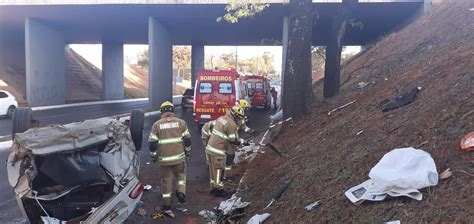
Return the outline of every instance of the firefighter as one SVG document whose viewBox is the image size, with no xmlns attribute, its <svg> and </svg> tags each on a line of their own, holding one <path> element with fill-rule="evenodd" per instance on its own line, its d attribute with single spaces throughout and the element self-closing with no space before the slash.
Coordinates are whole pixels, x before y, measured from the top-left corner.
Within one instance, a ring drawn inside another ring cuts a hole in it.
<svg viewBox="0 0 474 224">
<path fill-rule="evenodd" d="M 226 159 L 226 155 L 235 150 L 235 148 L 231 145 L 243 145 L 248 147 L 249 143 L 243 139 L 239 138 L 237 123 L 244 118 L 245 114 L 243 109 L 237 105 L 231 108 L 225 115 L 216 120 L 206 147 L 206 153 L 209 159 L 209 167 L 211 191 L 211 195 L 218 197 L 228 197 L 231 193 L 224 190 L 223 177 L 225 171 Z"/>
<path fill-rule="evenodd" d="M 237 123 L 238 129 L 239 131 L 243 131 L 251 135 L 257 136 L 260 133 L 248 127 L 246 123 L 248 120 L 247 112 L 249 111 L 250 107 L 250 105 L 248 101 L 244 99 L 242 99 L 238 101 L 238 105 L 243 109 L 244 113 L 244 118 L 239 120 Z M 235 148 L 233 150 L 229 150 L 229 152 L 226 157 L 226 164 L 224 176 L 224 179 L 230 180 L 232 167 L 234 165 L 235 151 L 236 146 L 232 145 L 231 147 Z"/>
<path fill-rule="evenodd" d="M 186 157 L 190 156 L 191 146 L 191 136 L 185 121 L 174 116 L 174 105 L 170 102 L 166 101 L 161 105 L 160 110 L 162 114 L 161 119 L 154 123 L 149 138 L 149 148 L 153 162 L 158 161 L 160 165 L 161 177 L 161 187 L 163 202 L 163 210 L 168 212 L 171 208 L 173 189 L 175 185 L 174 178 L 177 186 L 175 192 L 175 194 L 179 203 L 186 203 Z"/>
</svg>

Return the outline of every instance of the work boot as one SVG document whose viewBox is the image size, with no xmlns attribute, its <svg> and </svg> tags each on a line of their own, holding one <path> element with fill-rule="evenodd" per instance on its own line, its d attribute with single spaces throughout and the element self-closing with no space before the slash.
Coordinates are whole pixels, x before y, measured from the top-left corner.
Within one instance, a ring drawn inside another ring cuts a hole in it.
<svg viewBox="0 0 474 224">
<path fill-rule="evenodd" d="M 180 192 L 176 191 L 175 193 L 179 203 L 183 204 L 186 203 L 185 197 L 186 197 L 184 193 L 182 192 Z"/>
</svg>

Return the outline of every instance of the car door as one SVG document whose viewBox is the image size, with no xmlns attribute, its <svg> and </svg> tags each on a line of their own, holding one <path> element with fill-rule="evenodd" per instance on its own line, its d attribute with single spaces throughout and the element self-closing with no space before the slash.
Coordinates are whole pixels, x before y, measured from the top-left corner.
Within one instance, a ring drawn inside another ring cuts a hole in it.
<svg viewBox="0 0 474 224">
<path fill-rule="evenodd" d="M 8 107 L 11 105 L 9 101 L 9 96 L 6 92 L 2 91 L 0 91 L 0 115 L 2 116 L 7 114 Z"/>
</svg>

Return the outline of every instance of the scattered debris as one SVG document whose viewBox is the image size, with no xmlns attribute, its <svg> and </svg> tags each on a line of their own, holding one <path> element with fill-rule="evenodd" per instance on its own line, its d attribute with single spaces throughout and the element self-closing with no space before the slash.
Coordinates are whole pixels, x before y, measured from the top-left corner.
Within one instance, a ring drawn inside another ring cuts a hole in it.
<svg viewBox="0 0 474 224">
<path fill-rule="evenodd" d="M 145 185 L 144 188 L 144 190 L 151 190 L 152 188 L 152 186 L 150 185 Z"/>
<path fill-rule="evenodd" d="M 210 211 L 206 210 L 203 210 L 198 213 L 202 218 L 203 216 L 204 221 L 207 223 L 212 223 L 216 221 L 217 220 L 217 216 L 215 212 Z"/>
<path fill-rule="evenodd" d="M 150 165 L 152 163 L 150 162 L 146 162 L 147 165 Z"/>
<path fill-rule="evenodd" d="M 164 217 L 164 214 L 161 212 L 156 212 L 152 214 L 151 217 L 152 219 L 156 220 L 160 219 Z"/>
<path fill-rule="evenodd" d="M 383 156 L 381 160 L 372 168 L 369 174 L 370 179 L 352 188 L 345 192 L 346 197 L 355 204 L 361 204 L 364 200 L 377 201 L 382 201 L 388 196 L 396 197 L 405 196 L 418 200 L 422 200 L 422 194 L 417 189 L 438 185 L 438 175 L 435 164 L 430 154 L 422 150 L 411 148 L 399 148 L 391 151 Z"/>
<path fill-rule="evenodd" d="M 62 221 L 56 218 L 52 217 L 41 216 L 41 221 L 45 224 L 58 224 L 67 223 L 64 221 Z"/>
<path fill-rule="evenodd" d="M 396 220 L 392 221 L 384 222 L 384 224 L 401 224 L 400 220 Z"/>
<path fill-rule="evenodd" d="M 439 175 L 439 179 L 446 179 L 452 176 L 453 174 L 451 170 L 450 169 L 449 167 L 448 169 L 447 169 L 440 174 Z"/>
<path fill-rule="evenodd" d="M 425 145 L 429 143 L 429 141 L 424 141 L 417 146 L 418 147 L 420 147 Z"/>
<path fill-rule="evenodd" d="M 175 218 L 175 217 L 174 213 L 170 210 L 167 210 L 163 211 L 163 214 L 171 218 Z"/>
<path fill-rule="evenodd" d="M 260 224 L 267 220 L 270 216 L 270 214 L 269 213 L 266 213 L 262 214 L 257 214 L 252 217 L 247 223 L 248 224 Z"/>
<path fill-rule="evenodd" d="M 366 87 L 371 83 L 368 82 L 359 82 L 358 85 L 359 89 L 362 89 Z"/>
<path fill-rule="evenodd" d="M 466 150 L 474 150 L 474 132 L 471 132 L 462 138 L 460 145 L 461 149 Z"/>
<path fill-rule="evenodd" d="M 415 101 L 416 98 L 418 93 L 422 88 L 423 87 L 418 87 L 411 90 L 412 91 L 403 94 L 399 96 L 395 99 L 394 100 L 387 103 L 382 110 L 382 112 L 386 112 L 400 108 L 409 104 Z"/>
<path fill-rule="evenodd" d="M 474 110 L 472 110 L 464 114 L 459 118 L 462 120 L 463 120 L 467 117 L 472 114 L 474 114 Z"/>
<path fill-rule="evenodd" d="M 362 130 L 360 131 L 357 133 L 356 134 L 357 137 L 359 135 L 365 132 Z"/>
<path fill-rule="evenodd" d="M 278 112 L 273 115 L 270 116 L 270 118 L 272 121 L 276 121 L 282 119 L 283 117 L 283 110 L 279 110 Z"/>
<path fill-rule="evenodd" d="M 143 208 L 139 208 L 138 210 L 138 214 L 141 216 L 145 216 L 147 213 L 145 209 Z"/>
<path fill-rule="evenodd" d="M 318 201 L 316 201 L 307 205 L 306 207 L 305 205 L 305 209 L 308 211 L 310 211 L 314 209 L 319 206 L 321 202 L 320 201 L 319 199 Z"/>
<path fill-rule="evenodd" d="M 240 197 L 238 197 L 234 194 L 231 198 L 221 202 L 218 207 L 217 210 L 222 211 L 223 215 L 227 215 L 231 213 L 233 210 L 247 207 L 250 203 L 248 202 L 242 202 Z"/>
<path fill-rule="evenodd" d="M 178 207 L 175 209 L 182 212 L 187 212 L 188 210 L 189 209 Z"/>
<path fill-rule="evenodd" d="M 264 210 L 267 209 L 280 198 L 283 194 L 288 188 L 291 184 L 293 180 L 293 177 L 292 179 L 285 181 L 268 205 L 264 208 Z"/>
<path fill-rule="evenodd" d="M 474 8 L 470 8 L 469 11 L 474 12 Z"/>
<path fill-rule="evenodd" d="M 340 110 L 345 108 L 351 105 L 357 101 L 358 100 L 353 100 L 355 101 L 352 101 L 343 105 L 332 110 L 327 113 L 328 117 L 329 116 L 333 113 Z"/>
</svg>

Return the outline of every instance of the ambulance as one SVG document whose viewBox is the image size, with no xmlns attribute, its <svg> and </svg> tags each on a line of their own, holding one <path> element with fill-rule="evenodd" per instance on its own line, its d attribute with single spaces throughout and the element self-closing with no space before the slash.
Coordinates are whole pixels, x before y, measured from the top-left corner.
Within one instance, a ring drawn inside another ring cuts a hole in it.
<svg viewBox="0 0 474 224">
<path fill-rule="evenodd" d="M 241 77 L 237 71 L 233 69 L 226 70 L 200 70 L 196 76 L 195 92 L 193 109 L 194 121 L 200 125 L 212 120 L 214 120 L 225 114 L 231 106 L 236 105 L 240 99 L 244 99 L 249 100 L 247 87 L 241 79 Z"/>
<path fill-rule="evenodd" d="M 263 76 L 256 75 L 253 75 L 249 76 L 245 76 L 241 79 L 245 80 L 246 85 L 249 92 L 250 102 L 251 106 L 255 108 L 260 108 L 267 109 L 271 108 L 271 101 L 272 103 L 271 94 L 270 89 L 271 91 L 271 89 L 268 78 L 267 78 Z"/>
</svg>

